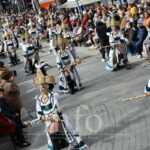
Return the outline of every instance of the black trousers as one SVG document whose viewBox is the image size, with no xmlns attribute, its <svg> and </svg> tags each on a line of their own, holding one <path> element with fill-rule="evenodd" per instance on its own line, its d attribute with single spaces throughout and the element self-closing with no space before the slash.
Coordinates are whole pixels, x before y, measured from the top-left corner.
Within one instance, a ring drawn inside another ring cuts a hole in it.
<svg viewBox="0 0 150 150">
<path fill-rule="evenodd" d="M 102 58 L 105 59 L 106 58 L 105 53 L 106 51 L 107 55 L 108 56 L 109 56 L 109 52 L 110 48 L 108 47 L 105 48 L 105 46 L 108 46 L 109 44 L 108 38 L 102 38 L 104 39 L 100 39 L 100 43 L 102 48 L 100 50 L 101 55 L 102 53 Z"/>
<path fill-rule="evenodd" d="M 25 142 L 25 138 L 24 138 L 22 125 L 21 116 L 20 117 L 21 113 L 20 110 L 16 110 L 15 120 L 16 124 L 16 134 L 17 142 L 20 143 L 20 144 Z"/>
<path fill-rule="evenodd" d="M 9 58 L 10 62 L 12 65 L 16 65 L 18 62 L 17 58 L 17 54 L 15 53 L 14 55 L 10 54 L 9 53 Z"/>
<path fill-rule="evenodd" d="M 70 76 L 66 76 L 67 85 L 68 85 L 70 92 L 70 94 L 74 94 L 75 92 L 75 87 L 74 89 L 75 83 L 71 78 Z"/>
</svg>

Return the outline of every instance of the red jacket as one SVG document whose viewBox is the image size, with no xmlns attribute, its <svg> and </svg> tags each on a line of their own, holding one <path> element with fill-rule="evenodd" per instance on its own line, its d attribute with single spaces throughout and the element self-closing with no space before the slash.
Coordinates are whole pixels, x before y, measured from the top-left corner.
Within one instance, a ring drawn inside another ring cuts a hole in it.
<svg viewBox="0 0 150 150">
<path fill-rule="evenodd" d="M 82 21 L 82 25 L 84 30 L 86 29 L 86 25 L 88 21 L 90 18 L 88 14 L 85 14 Z"/>
</svg>

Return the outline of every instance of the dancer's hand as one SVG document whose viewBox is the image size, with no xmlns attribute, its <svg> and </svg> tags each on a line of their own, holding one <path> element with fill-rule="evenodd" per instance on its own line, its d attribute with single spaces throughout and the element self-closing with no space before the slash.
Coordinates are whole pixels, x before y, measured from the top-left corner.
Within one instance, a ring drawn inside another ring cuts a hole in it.
<svg viewBox="0 0 150 150">
<path fill-rule="evenodd" d="M 24 121 L 23 123 L 24 125 L 28 125 L 31 124 L 31 121 Z"/>
<path fill-rule="evenodd" d="M 63 72 L 64 69 L 61 68 L 59 69 L 60 73 Z"/>
</svg>

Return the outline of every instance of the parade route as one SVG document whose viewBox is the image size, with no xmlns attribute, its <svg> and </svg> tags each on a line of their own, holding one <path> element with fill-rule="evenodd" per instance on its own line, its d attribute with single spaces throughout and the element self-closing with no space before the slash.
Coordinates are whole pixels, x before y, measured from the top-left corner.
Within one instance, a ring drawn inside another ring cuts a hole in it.
<svg viewBox="0 0 150 150">
<path fill-rule="evenodd" d="M 118 71 L 114 72 L 110 72 L 105 69 L 105 63 L 102 63 L 100 58 L 99 51 L 95 50 L 89 50 L 85 47 L 77 47 L 77 53 L 83 60 L 82 64 L 78 65 L 77 68 L 81 77 L 83 84 L 84 88 L 80 91 L 73 95 L 60 95 L 59 101 L 64 111 L 64 113 L 68 115 L 71 123 L 80 134 L 84 138 L 88 145 L 91 150 L 150 150 L 150 107 L 149 109 L 150 102 L 149 97 L 122 102 L 123 98 L 142 95 L 144 92 L 144 87 L 147 82 L 149 78 L 149 74 L 150 64 L 141 59 L 139 60 L 134 56 L 129 59 L 132 66 L 130 70 L 122 69 Z M 38 92 L 38 91 L 34 84 L 32 79 L 35 75 L 29 76 L 25 76 L 23 69 L 23 62 L 11 69 L 16 69 L 18 75 L 16 81 L 21 89 L 21 93 L 23 101 L 24 107 L 23 115 L 23 119 L 31 119 L 30 115 L 36 118 L 35 109 L 35 102 L 34 98 Z M 24 149 L 25 150 L 47 150 L 47 141 L 43 125 L 39 126 L 34 128 L 29 128 L 31 142 L 31 146 Z M 54 67 L 48 68 L 48 74 L 55 76 L 57 82 L 59 77 L 58 70 L 56 66 L 56 60 L 53 54 L 48 53 L 48 48 L 44 48 L 44 52 L 40 53 L 42 61 L 46 61 Z M 7 150 L 6 148 L 1 150 Z"/>
</svg>

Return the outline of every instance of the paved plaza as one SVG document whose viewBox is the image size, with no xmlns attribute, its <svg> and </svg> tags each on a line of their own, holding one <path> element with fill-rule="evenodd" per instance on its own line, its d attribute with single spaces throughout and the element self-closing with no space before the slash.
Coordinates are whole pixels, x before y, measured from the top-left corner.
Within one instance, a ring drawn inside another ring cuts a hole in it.
<svg viewBox="0 0 150 150">
<path fill-rule="evenodd" d="M 60 95 L 59 101 L 63 109 L 64 113 L 68 115 L 71 123 L 84 139 L 87 143 L 90 149 L 91 150 L 150 150 L 150 102 L 149 97 L 139 99 L 135 99 L 131 101 L 127 101 L 123 102 L 122 100 L 128 97 L 142 95 L 144 87 L 147 82 L 149 78 L 149 74 L 150 64 L 141 59 L 139 60 L 134 56 L 130 58 L 130 60 L 132 67 L 130 70 L 122 69 L 116 72 L 110 72 L 105 69 L 105 63 L 102 63 L 98 50 L 88 50 L 88 48 L 82 47 L 77 47 L 77 53 L 83 60 L 82 64 L 78 65 L 77 68 L 81 76 L 84 88 L 80 91 L 73 95 Z M 17 70 L 18 76 L 16 80 L 21 89 L 22 96 L 24 107 L 23 112 L 23 119 L 31 119 L 30 116 L 36 117 L 35 110 L 35 102 L 34 98 L 38 91 L 34 84 L 32 78 L 35 76 L 25 76 L 23 69 L 23 62 L 14 68 Z M 47 150 L 47 141 L 45 132 L 43 124 L 38 126 L 39 127 L 29 128 L 31 141 L 32 145 L 23 150 Z M 49 54 L 47 46 L 44 47 L 44 53 L 40 53 L 41 59 L 47 62 L 54 67 L 48 68 L 48 74 L 56 76 L 57 82 L 59 77 L 58 70 L 56 66 L 56 60 L 54 54 Z M 1 149 L 3 150 L 8 150 L 8 149 Z M 12 150 L 10 147 L 9 150 Z"/>
</svg>

